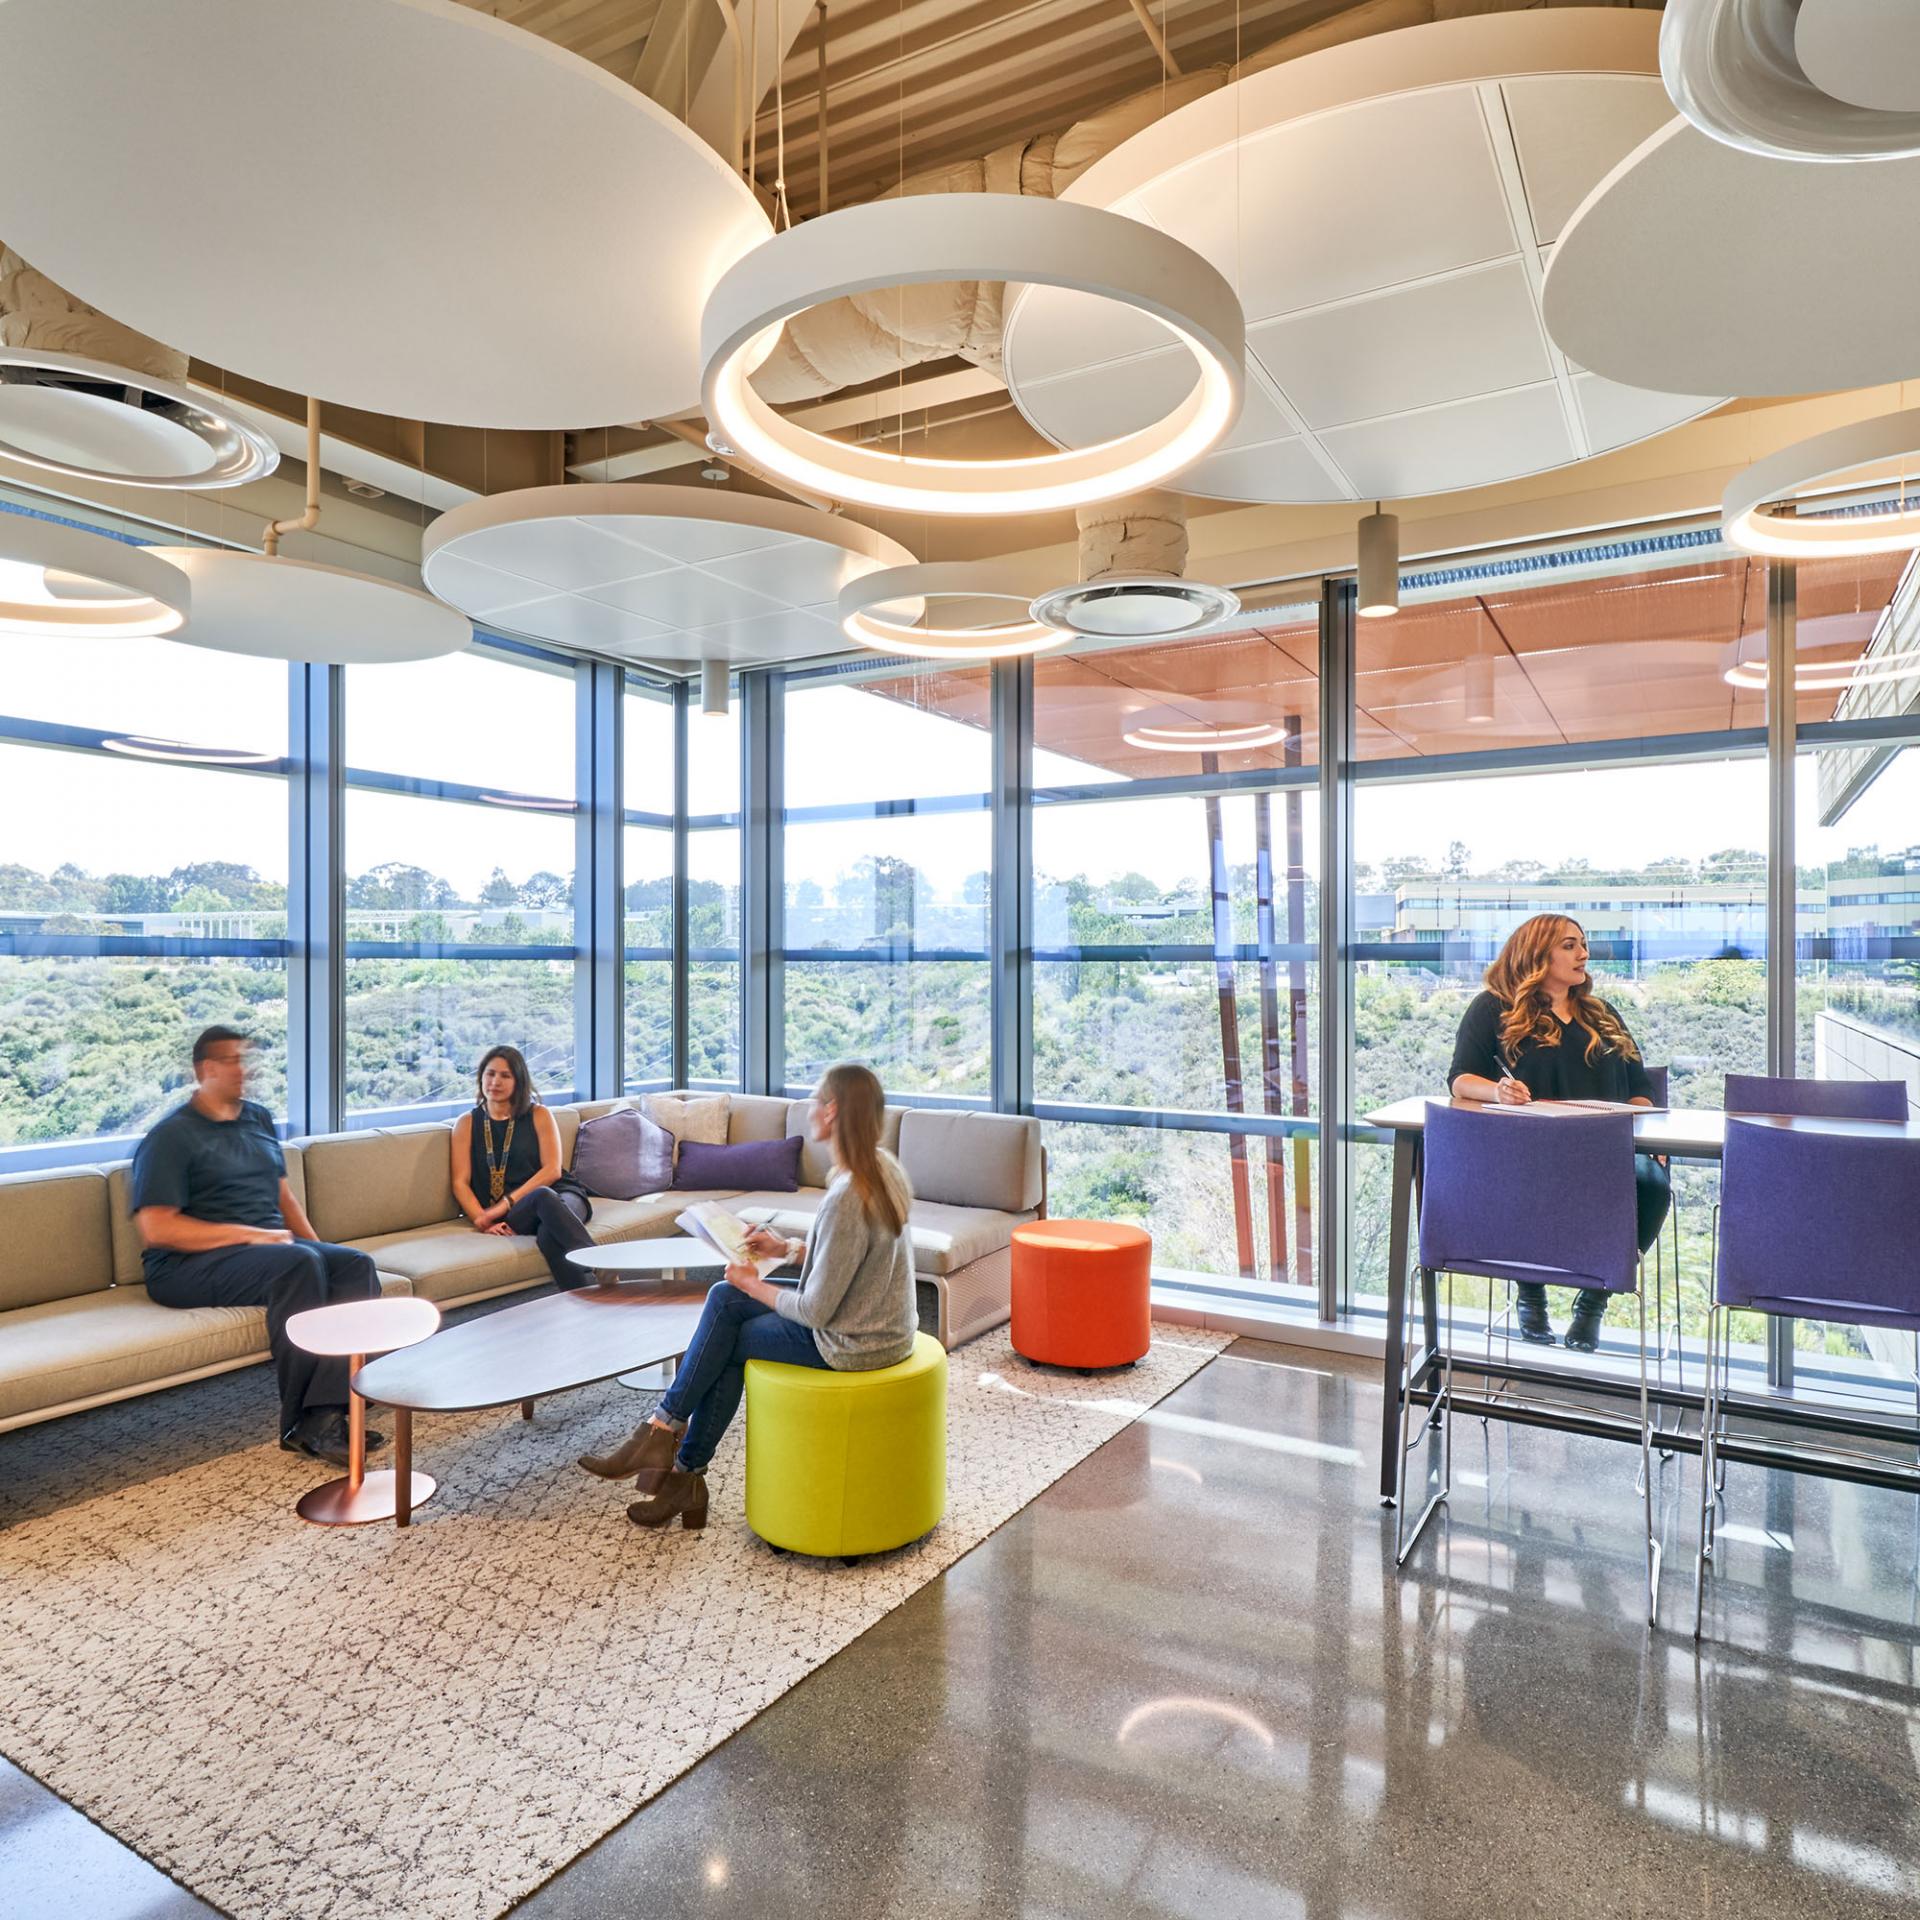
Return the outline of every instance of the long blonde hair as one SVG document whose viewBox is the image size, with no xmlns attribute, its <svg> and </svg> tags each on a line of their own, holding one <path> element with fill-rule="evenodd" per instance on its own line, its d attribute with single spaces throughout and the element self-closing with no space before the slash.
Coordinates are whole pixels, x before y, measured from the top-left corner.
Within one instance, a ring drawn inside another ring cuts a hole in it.
<svg viewBox="0 0 1920 1920">
<path fill-rule="evenodd" d="M 905 1208 L 898 1187 L 898 1178 L 882 1163 L 880 1141 L 885 1108 L 884 1092 L 877 1076 L 865 1065 L 848 1062 L 830 1066 L 820 1081 L 815 1098 L 833 1103 L 832 1148 L 837 1165 L 844 1171 L 869 1220 L 893 1235 L 902 1231 L 906 1222 Z"/>
<path fill-rule="evenodd" d="M 1505 1010 L 1500 1027 L 1500 1045 L 1509 1065 L 1514 1063 L 1519 1046 L 1529 1038 L 1543 1048 L 1562 1044 L 1562 1026 L 1554 1013 L 1546 979 L 1553 951 L 1568 928 L 1585 939 L 1583 928 L 1568 916 L 1546 912 L 1529 918 L 1514 930 L 1483 977 L 1486 986 L 1501 1002 Z M 1568 1002 L 1572 1019 L 1588 1036 L 1584 1057 L 1590 1063 L 1599 1051 L 1610 1050 L 1631 1061 L 1641 1058 L 1631 1035 L 1605 1002 L 1592 993 L 1590 981 L 1582 979 L 1569 989 Z"/>
</svg>

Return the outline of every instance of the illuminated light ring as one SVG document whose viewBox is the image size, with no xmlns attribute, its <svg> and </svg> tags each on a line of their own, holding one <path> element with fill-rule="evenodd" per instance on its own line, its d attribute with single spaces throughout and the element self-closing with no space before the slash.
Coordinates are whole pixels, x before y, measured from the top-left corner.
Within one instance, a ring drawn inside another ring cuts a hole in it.
<svg viewBox="0 0 1920 1920">
<path fill-rule="evenodd" d="M 1853 687 L 1920 678 L 1920 648 L 1875 655 L 1863 654 L 1850 660 L 1796 664 L 1793 686 L 1797 692 L 1844 691 Z M 1742 661 L 1724 670 L 1723 682 L 1738 689 L 1763 692 L 1769 685 L 1765 661 Z"/>
<path fill-rule="evenodd" d="M 49 520 L 5 513 L 0 516 L 0 635 L 30 638 L 130 638 L 170 636 L 187 625 L 193 591 L 187 574 L 154 551 Z"/>
<path fill-rule="evenodd" d="M 1287 737 L 1285 726 L 1277 722 L 1259 722 L 1240 725 L 1222 724 L 1175 727 L 1137 727 L 1122 734 L 1126 743 L 1142 749 L 1170 752 L 1227 752 L 1242 751 L 1282 743 Z"/>
<path fill-rule="evenodd" d="M 1169 1696 L 1145 1702 L 1128 1712 L 1116 1736 L 1116 1744 L 1125 1744 L 1143 1727 L 1153 1720 L 1170 1715 L 1216 1719 L 1237 1730 L 1247 1732 L 1270 1751 L 1275 1747 L 1275 1736 L 1266 1723 L 1245 1709 L 1231 1703 L 1191 1696 Z"/>
<path fill-rule="evenodd" d="M 1807 74 L 1795 46 L 1799 0 L 1668 0 L 1659 34 L 1662 76 L 1676 108 L 1699 131 L 1720 143 L 1763 157 L 1818 162 L 1882 160 L 1920 155 L 1920 111 L 1886 111 L 1858 105 L 1822 90 Z"/>
<path fill-rule="evenodd" d="M 703 397 L 715 440 L 783 481 L 837 500 L 876 508 L 953 515 L 995 515 L 1063 510 L 1157 487 L 1204 456 L 1237 422 L 1244 390 L 1244 319 L 1232 287 L 1206 259 L 1159 230 L 1110 211 L 1043 198 L 982 193 L 909 197 L 854 206 L 792 227 L 745 255 L 721 277 L 708 300 L 702 322 Z M 749 377 L 773 350 L 786 318 L 834 299 L 896 286 L 979 281 L 1058 287 L 1119 302 L 1159 321 L 1194 354 L 1200 376 L 1184 401 L 1155 425 L 1090 448 L 1005 460 L 961 461 L 893 453 L 834 440 L 787 421 L 753 391 Z"/>
<path fill-rule="evenodd" d="M 1015 602 L 1025 614 L 1030 595 L 1007 587 L 977 563 L 958 562 L 900 566 L 870 573 L 842 586 L 837 601 L 843 632 L 856 643 L 882 653 L 941 660 L 974 660 L 1024 657 L 1068 646 L 1075 635 L 1029 618 L 996 626 L 947 628 L 927 626 L 885 617 L 872 610 L 887 604 L 950 597 Z"/>
<path fill-rule="evenodd" d="M 1909 409 L 1836 428 L 1791 445 L 1748 467 L 1725 488 L 1722 504 L 1722 532 L 1729 544 L 1750 553 L 1786 560 L 1865 556 L 1901 552 L 1920 547 L 1920 504 L 1866 520 L 1799 518 L 1770 511 L 1770 504 L 1829 478 L 1884 461 L 1911 460 L 1920 465 L 1920 409 Z"/>
<path fill-rule="evenodd" d="M 279 463 L 280 450 L 265 427 L 243 410 L 186 386 L 110 363 L 63 352 L 0 347 L 0 422 L 6 421 L 9 401 L 25 406 L 49 429 L 66 425 L 61 415 L 73 415 L 72 432 L 106 446 L 117 436 L 126 442 L 132 456 L 197 441 L 206 461 L 186 471 L 146 472 L 66 461 L 13 441 L 0 427 L 0 457 L 30 468 L 68 478 L 149 489 L 200 490 L 238 486 L 271 474 Z M 147 400 L 141 406 L 74 389 L 76 384 L 136 391 Z"/>
</svg>

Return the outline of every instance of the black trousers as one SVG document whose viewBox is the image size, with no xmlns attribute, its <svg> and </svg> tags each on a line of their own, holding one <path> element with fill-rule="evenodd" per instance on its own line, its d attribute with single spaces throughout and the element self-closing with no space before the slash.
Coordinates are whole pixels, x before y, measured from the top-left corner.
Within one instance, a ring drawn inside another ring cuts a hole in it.
<svg viewBox="0 0 1920 1920">
<path fill-rule="evenodd" d="M 373 1259 L 358 1250 L 323 1242 L 296 1240 L 290 1243 L 247 1244 L 179 1256 L 164 1273 L 148 1282 L 149 1297 L 167 1307 L 264 1306 L 280 1398 L 280 1434 L 285 1438 L 308 1410 L 347 1407 L 349 1396 L 347 1359 L 307 1354 L 286 1338 L 286 1322 L 293 1314 L 330 1304 L 376 1297 L 380 1290 Z"/>
<path fill-rule="evenodd" d="M 567 1260 L 567 1252 L 593 1244 L 584 1224 L 591 1212 L 591 1204 L 581 1193 L 549 1186 L 537 1189 L 514 1205 L 503 1221 L 515 1235 L 533 1236 L 557 1287 L 569 1290 L 591 1282 L 592 1275 Z"/>
</svg>

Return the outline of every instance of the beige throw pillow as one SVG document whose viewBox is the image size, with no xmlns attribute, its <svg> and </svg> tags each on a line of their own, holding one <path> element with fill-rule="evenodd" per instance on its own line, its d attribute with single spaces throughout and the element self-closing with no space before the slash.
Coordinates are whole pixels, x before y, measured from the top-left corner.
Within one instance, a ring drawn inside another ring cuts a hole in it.
<svg viewBox="0 0 1920 1920">
<path fill-rule="evenodd" d="M 704 1094 L 655 1093 L 647 1097 L 646 1111 L 654 1121 L 674 1135 L 676 1143 L 688 1141 L 714 1145 L 728 1144 L 730 1095 L 726 1093 Z"/>
</svg>

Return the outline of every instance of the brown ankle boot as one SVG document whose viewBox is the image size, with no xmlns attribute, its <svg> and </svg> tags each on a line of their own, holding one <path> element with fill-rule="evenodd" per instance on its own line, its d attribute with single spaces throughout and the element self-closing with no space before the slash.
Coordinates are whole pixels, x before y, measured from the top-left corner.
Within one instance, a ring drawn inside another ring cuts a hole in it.
<svg viewBox="0 0 1920 1920">
<path fill-rule="evenodd" d="M 704 1474 L 676 1469 L 665 1474 L 650 1497 L 630 1504 L 627 1509 L 628 1518 L 637 1525 L 654 1528 L 666 1526 L 678 1515 L 687 1531 L 705 1527 L 708 1510 L 708 1493 Z"/>
<path fill-rule="evenodd" d="M 579 1456 L 578 1464 L 592 1474 L 607 1479 L 622 1479 L 631 1474 L 639 1474 L 638 1484 L 645 1492 L 673 1467 L 680 1436 L 673 1430 L 659 1426 L 649 1420 L 639 1427 L 627 1442 L 610 1454 Z"/>
</svg>

